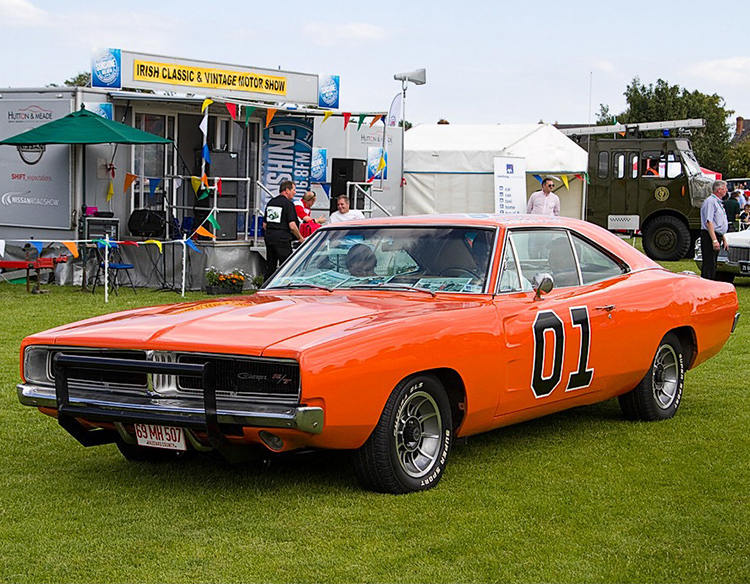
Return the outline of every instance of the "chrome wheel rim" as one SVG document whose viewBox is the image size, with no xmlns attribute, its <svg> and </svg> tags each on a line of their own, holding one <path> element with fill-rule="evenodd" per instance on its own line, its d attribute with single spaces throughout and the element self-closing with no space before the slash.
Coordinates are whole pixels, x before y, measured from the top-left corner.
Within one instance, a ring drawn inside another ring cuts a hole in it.
<svg viewBox="0 0 750 584">
<path fill-rule="evenodd" d="M 442 419 L 438 406 L 432 396 L 424 392 L 415 392 L 406 398 L 398 411 L 395 427 L 395 447 L 400 466 L 407 475 L 413 478 L 418 478 L 425 475 L 432 469 L 440 451 Z"/>
<path fill-rule="evenodd" d="M 652 390 L 655 402 L 658 407 L 664 410 L 668 409 L 674 402 L 677 396 L 679 385 L 679 359 L 674 349 L 669 345 L 662 345 L 659 349 L 655 358 L 652 374 Z"/>
</svg>

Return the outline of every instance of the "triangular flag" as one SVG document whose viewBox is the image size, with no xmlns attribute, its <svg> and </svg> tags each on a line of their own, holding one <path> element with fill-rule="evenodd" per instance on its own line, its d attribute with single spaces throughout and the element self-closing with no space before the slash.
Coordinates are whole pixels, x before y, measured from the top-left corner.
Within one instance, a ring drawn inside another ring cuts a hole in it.
<svg viewBox="0 0 750 584">
<path fill-rule="evenodd" d="M 565 186 L 568 191 L 569 189 L 569 184 L 567 175 L 563 175 L 565 174 L 561 175 L 561 179 Z"/>
<path fill-rule="evenodd" d="M 268 127 L 270 123 L 271 120 L 274 116 L 277 111 L 277 109 L 271 108 L 269 108 L 266 113 L 266 127 Z"/>
<path fill-rule="evenodd" d="M 75 242 L 67 241 L 63 241 L 62 243 L 71 253 L 71 254 L 74 258 L 78 258 L 79 257 L 79 253 L 77 245 Z M 2 255 L 2 251 L 0 249 L 0 255 Z"/>
<path fill-rule="evenodd" d="M 219 196 L 223 195 L 222 194 L 222 179 L 220 178 L 218 178 L 216 182 L 216 187 L 218 195 Z"/>
<path fill-rule="evenodd" d="M 0 256 L 4 256 L 5 250 L 5 240 L 0 240 Z"/>
<path fill-rule="evenodd" d="M 228 110 L 232 120 L 236 120 L 237 116 L 237 105 L 232 103 L 226 103 L 227 110 Z"/>
<path fill-rule="evenodd" d="M 245 110 L 245 126 L 249 126 L 249 121 L 252 114 L 257 108 L 255 107 L 247 107 L 246 105 Z"/>
<path fill-rule="evenodd" d="M 321 186 L 327 196 L 330 198 L 330 193 L 331 185 L 329 184 L 321 184 Z"/>
<path fill-rule="evenodd" d="M 361 130 L 360 129 L 366 117 L 366 114 L 360 114 L 358 120 L 357 130 Z"/>
<path fill-rule="evenodd" d="M 214 212 L 213 212 L 208 215 L 207 220 L 216 230 L 220 230 L 221 228 L 220 224 L 215 216 Z"/>
<path fill-rule="evenodd" d="M 185 239 L 184 241 L 186 245 L 199 253 L 203 253 L 201 251 L 191 239 Z M 203 229 L 202 226 L 201 229 Z"/>
<path fill-rule="evenodd" d="M 203 113 L 208 106 L 213 103 L 213 100 L 209 98 L 206 98 L 203 102 L 201 108 L 201 113 Z"/>
<path fill-rule="evenodd" d="M 332 116 L 334 112 L 332 111 L 326 111 L 325 113 L 322 121 L 321 124 L 326 122 L 328 119 L 328 118 Z"/>
<path fill-rule="evenodd" d="M 113 181 L 111 178 L 109 181 L 106 199 L 108 203 L 112 198 L 114 194 Z"/>
<path fill-rule="evenodd" d="M 539 182 L 541 183 L 542 181 L 542 177 L 539 175 L 535 174 L 531 175 Z"/>
<path fill-rule="evenodd" d="M 579 179 L 579 180 L 583 180 L 583 176 L 580 174 L 575 174 L 575 177 Z"/>
<path fill-rule="evenodd" d="M 177 177 L 173 179 L 173 183 L 174 185 L 176 190 L 178 190 L 181 188 L 183 181 L 184 180 L 180 177 Z"/>
<path fill-rule="evenodd" d="M 375 115 L 373 119 L 371 123 L 370 122 L 370 127 L 373 127 L 377 122 L 383 118 L 383 115 Z"/>
<path fill-rule="evenodd" d="M 352 114 L 348 112 L 344 112 L 343 114 L 344 122 L 344 129 L 345 131 L 348 125 Z"/>
<path fill-rule="evenodd" d="M 210 232 L 205 228 L 201 225 L 199 226 L 198 226 L 195 232 L 196 234 L 216 239 L 216 236 Z"/>
<path fill-rule="evenodd" d="M 162 253 L 162 242 L 154 239 L 148 239 L 150 240 L 146 240 L 142 243 L 147 244 L 155 244 L 158 248 L 160 253 Z"/>
<path fill-rule="evenodd" d="M 207 164 L 211 164 L 210 153 L 209 147 L 207 143 L 203 145 L 203 157 Z"/>
<path fill-rule="evenodd" d="M 139 246 L 139 242 L 135 241 L 122 241 L 118 243 L 121 245 L 130 246 L 140 247 Z"/>
<path fill-rule="evenodd" d="M 155 193 L 155 191 L 158 185 L 161 181 L 161 178 L 149 178 L 150 196 L 153 197 Z"/>
<path fill-rule="evenodd" d="M 201 200 L 208 197 L 209 195 L 209 190 L 206 188 L 202 188 L 198 191 L 197 196 L 198 200 Z"/>
<path fill-rule="evenodd" d="M 137 175 L 128 172 L 126 175 L 123 187 L 123 193 L 127 192 L 127 191 L 137 177 Z"/>
<path fill-rule="evenodd" d="M 378 174 L 381 170 L 383 170 L 387 166 L 386 162 L 385 157 L 381 154 L 380 160 L 377 169 Z"/>
<path fill-rule="evenodd" d="M 198 190 L 201 184 L 201 179 L 195 176 L 191 176 L 191 184 L 193 189 L 197 196 Z"/>
<path fill-rule="evenodd" d="M 618 135 L 622 136 L 620 137 L 624 137 L 626 136 L 626 132 L 618 132 Z"/>
<path fill-rule="evenodd" d="M 200 179 L 202 184 L 207 188 L 209 187 L 208 180 L 208 179 L 205 173 L 204 173 Z"/>
<path fill-rule="evenodd" d="M 199 127 L 203 135 L 206 136 L 208 132 L 208 116 L 206 113 L 203 118 L 199 124 Z"/>
</svg>

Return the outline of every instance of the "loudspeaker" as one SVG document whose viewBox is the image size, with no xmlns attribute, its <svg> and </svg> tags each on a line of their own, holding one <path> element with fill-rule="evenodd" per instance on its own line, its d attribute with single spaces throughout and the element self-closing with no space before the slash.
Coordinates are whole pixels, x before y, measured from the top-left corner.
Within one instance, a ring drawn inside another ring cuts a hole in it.
<svg viewBox="0 0 750 584">
<path fill-rule="evenodd" d="M 237 214 L 232 212 L 217 212 L 216 216 L 221 228 L 216 231 L 216 240 L 237 240 Z M 203 223 L 203 226 L 208 230 L 213 232 L 212 226 L 208 222 L 204 223 L 209 211 L 199 209 L 195 209 L 195 225 L 199 225 Z M 210 240 L 211 238 L 200 236 L 204 240 Z"/>
<path fill-rule="evenodd" d="M 361 209 L 364 208 L 364 195 L 358 191 L 356 204 L 352 197 L 352 193 L 347 193 L 347 182 L 365 182 L 366 170 L 367 163 L 366 160 L 333 158 L 332 161 L 332 170 L 330 200 L 330 211 L 334 213 L 337 209 L 336 199 L 340 195 L 346 194 L 350 196 L 350 204 L 351 208 Z"/>
<path fill-rule="evenodd" d="M 164 211 L 158 211 L 147 209 L 135 209 L 132 213 L 128 221 L 128 229 L 133 236 L 161 238 L 165 238 L 166 234 L 166 219 Z"/>
</svg>

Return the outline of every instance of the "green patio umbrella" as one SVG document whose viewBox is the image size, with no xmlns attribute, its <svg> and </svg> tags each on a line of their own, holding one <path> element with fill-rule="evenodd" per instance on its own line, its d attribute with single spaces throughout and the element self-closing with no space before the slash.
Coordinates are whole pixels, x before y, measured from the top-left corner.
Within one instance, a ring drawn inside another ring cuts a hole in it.
<svg viewBox="0 0 750 584">
<path fill-rule="evenodd" d="M 55 120 L 47 123 L 12 137 L 0 141 L 0 144 L 20 146 L 29 145 L 64 144 L 170 144 L 172 141 L 115 121 L 109 120 L 87 110 L 82 109 Z"/>
</svg>

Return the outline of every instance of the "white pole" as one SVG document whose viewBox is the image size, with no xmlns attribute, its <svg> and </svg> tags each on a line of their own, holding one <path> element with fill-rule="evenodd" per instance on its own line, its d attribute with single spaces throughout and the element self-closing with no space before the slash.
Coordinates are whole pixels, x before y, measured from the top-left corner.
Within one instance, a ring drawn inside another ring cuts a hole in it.
<svg viewBox="0 0 750 584">
<path fill-rule="evenodd" d="M 183 297 L 185 296 L 186 276 L 186 243 L 187 235 L 183 233 L 182 248 L 182 277 L 181 296 Z"/>
<path fill-rule="evenodd" d="M 104 266 L 104 287 L 105 303 L 108 303 L 108 291 L 109 287 L 108 283 L 109 265 L 109 248 L 110 242 L 108 232 L 105 236 L 105 243 Z"/>
</svg>

